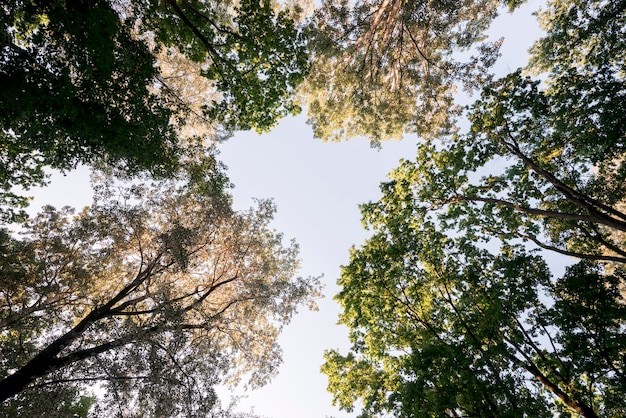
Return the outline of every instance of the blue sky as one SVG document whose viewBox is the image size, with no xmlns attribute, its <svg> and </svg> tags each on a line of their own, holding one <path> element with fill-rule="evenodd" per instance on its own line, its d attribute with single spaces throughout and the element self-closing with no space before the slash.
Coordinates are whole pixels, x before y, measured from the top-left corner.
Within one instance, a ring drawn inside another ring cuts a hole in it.
<svg viewBox="0 0 626 418">
<path fill-rule="evenodd" d="M 339 309 L 331 297 L 339 291 L 335 283 L 339 273 L 339 265 L 346 263 L 350 246 L 362 242 L 367 235 L 361 225 L 358 204 L 378 197 L 378 184 L 402 157 L 412 157 L 414 142 L 406 141 L 385 143 L 381 151 L 372 150 L 366 140 L 358 139 L 341 143 L 324 143 L 312 138 L 311 130 L 303 117 L 285 119 L 271 134 L 260 136 L 250 133 L 238 135 L 221 146 L 221 158 L 229 167 L 229 175 L 235 186 L 233 192 L 236 207 L 243 209 L 252 204 L 252 198 L 273 197 L 278 208 L 273 226 L 288 238 L 295 237 L 300 245 L 303 275 L 323 275 L 326 297 L 319 301 L 319 312 L 302 311 L 285 330 L 280 340 L 284 350 L 284 364 L 275 380 L 267 387 L 253 393 L 241 405 L 254 407 L 255 412 L 271 417 L 306 417 L 343 416 L 331 408 L 331 396 L 325 392 L 326 378 L 319 373 L 324 348 L 348 348 L 347 330 L 336 325 Z"/>
<path fill-rule="evenodd" d="M 260 136 L 254 133 L 239 133 L 220 146 L 221 158 L 229 168 L 229 176 L 235 187 L 233 191 L 235 206 L 242 209 L 253 205 L 253 198 L 273 198 L 278 208 L 273 226 L 288 238 L 295 238 L 300 245 L 303 275 L 323 276 L 326 297 L 319 301 L 319 312 L 302 311 L 285 330 L 280 339 L 284 362 L 277 377 L 268 386 L 249 393 L 240 402 L 240 409 L 254 411 L 269 418 L 315 418 L 356 416 L 341 412 L 331 406 L 331 396 L 326 391 L 326 379 L 319 371 L 324 350 L 332 348 L 348 350 L 347 330 L 336 325 L 339 309 L 331 297 L 339 291 L 335 283 L 339 275 L 339 265 L 347 263 L 349 247 L 360 245 L 367 235 L 361 224 L 358 204 L 379 198 L 379 185 L 402 158 L 413 159 L 415 152 L 416 137 L 385 143 L 380 151 L 371 148 L 366 140 L 357 138 L 344 143 L 324 143 L 315 139 L 303 116 L 286 119 L 271 132 Z M 540 32 L 531 14 L 543 1 L 532 0 L 514 15 L 504 14 L 493 24 L 489 39 L 496 40 L 504 36 L 503 55 L 496 65 L 496 70 L 500 76 L 526 64 L 528 48 Z M 80 207 L 89 204 L 91 195 L 87 170 L 82 169 L 65 176 L 54 176 L 52 185 L 36 193 L 33 211 L 47 203 Z"/>
<path fill-rule="evenodd" d="M 248 394 L 248 398 L 241 401 L 243 410 L 254 407 L 256 413 L 273 418 L 316 418 L 357 416 L 339 411 L 331 406 L 331 395 L 326 392 L 327 379 L 319 371 L 324 350 L 334 348 L 348 350 L 347 329 L 336 325 L 340 309 L 331 297 L 340 290 L 335 284 L 339 274 L 339 266 L 348 262 L 349 247 L 361 245 L 367 235 L 361 224 L 358 205 L 380 197 L 379 185 L 402 158 L 413 159 L 418 138 L 409 136 L 402 140 L 384 143 L 380 151 L 371 148 L 365 139 L 357 138 L 341 143 L 325 143 L 313 138 L 311 129 L 302 116 L 285 120 L 269 134 L 240 133 L 220 146 L 221 158 L 229 167 L 229 176 L 236 187 L 233 191 L 236 207 L 243 208 L 250 206 L 253 198 L 273 197 L 279 209 L 273 225 L 288 237 L 295 237 L 301 247 L 302 275 L 324 275 L 326 298 L 319 303 L 319 312 L 301 312 L 285 330 L 280 340 L 284 351 L 284 362 L 279 374 L 270 385 Z M 540 32 L 532 14 L 543 2 L 532 0 L 513 15 L 505 13 L 494 23 L 490 32 L 490 40 L 496 40 L 503 36 L 502 56 L 494 68 L 498 74 L 503 75 L 525 65 L 528 56 L 527 50 Z"/>
</svg>

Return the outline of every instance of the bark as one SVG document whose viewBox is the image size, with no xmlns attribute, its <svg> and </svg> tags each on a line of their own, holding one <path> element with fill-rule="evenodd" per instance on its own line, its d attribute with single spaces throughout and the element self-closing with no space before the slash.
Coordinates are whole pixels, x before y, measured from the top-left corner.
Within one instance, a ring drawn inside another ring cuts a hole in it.
<svg viewBox="0 0 626 418">
<path fill-rule="evenodd" d="M 595 411 L 584 402 L 573 399 L 559 388 L 560 387 L 548 378 L 532 363 L 528 364 L 518 359 L 515 356 L 511 356 L 513 361 L 530 373 L 550 391 L 555 395 L 566 405 L 574 411 L 586 418 L 599 418 Z"/>
<path fill-rule="evenodd" d="M 125 343 L 118 341 L 107 343 L 87 349 L 81 350 L 63 357 L 58 357 L 62 350 L 71 344 L 95 322 L 111 315 L 113 307 L 127 296 L 154 273 L 162 254 L 159 254 L 146 268 L 137 274 L 136 278 L 105 304 L 93 310 L 71 329 L 53 341 L 14 373 L 6 377 L 0 381 L 0 402 L 7 400 L 24 390 L 39 378 L 65 366 L 111 349 Z"/>
<path fill-rule="evenodd" d="M 509 130 L 508 135 L 511 141 L 501 140 L 502 143 L 515 155 L 523 161 L 525 165 L 550 183 L 565 196 L 566 199 L 589 213 L 592 218 L 599 219 L 595 222 L 626 232 L 626 214 L 602 203 L 597 200 L 578 191 L 562 182 L 553 174 L 537 164 L 530 158 L 522 152 Z"/>
</svg>

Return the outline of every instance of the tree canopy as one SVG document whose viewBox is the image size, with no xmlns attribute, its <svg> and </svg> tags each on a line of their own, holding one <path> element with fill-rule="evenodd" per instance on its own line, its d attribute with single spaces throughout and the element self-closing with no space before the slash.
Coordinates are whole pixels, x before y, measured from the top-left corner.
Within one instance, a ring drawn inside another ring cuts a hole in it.
<svg viewBox="0 0 626 418">
<path fill-rule="evenodd" d="M 623 2 L 566 2 L 554 0 L 542 14 L 547 34 L 533 47 L 532 69 L 548 72 L 544 85 L 516 71 L 490 84 L 469 110 L 470 131 L 419 144 L 415 161 L 403 161 L 382 186 L 382 200 L 362 206 L 363 221 L 373 234 L 362 247 L 353 250 L 349 264 L 343 268 L 337 298 L 344 308 L 341 321 L 351 329 L 352 347 L 347 354 L 329 350 L 324 367 L 336 403 L 347 411 L 362 403 L 362 416 L 476 416 L 549 416 L 618 417 L 626 414 L 626 378 L 624 360 L 626 320 L 624 177 L 624 141 L 626 137 L 623 39 Z M 571 264 L 562 271 L 549 269 L 555 253 L 568 256 Z"/>
<path fill-rule="evenodd" d="M 269 130 L 283 117 L 306 106 L 315 137 L 335 141 L 363 135 L 374 144 L 409 133 L 420 136 L 415 159 L 402 161 L 381 186 L 382 198 L 361 206 L 364 224 L 372 233 L 361 247 L 353 248 L 339 280 L 340 322 L 350 329 L 350 351 L 327 350 L 322 368 L 337 406 L 365 417 L 626 417 L 626 188 L 626 0 L 550 0 L 537 14 L 545 32 L 532 48 L 528 66 L 495 80 L 489 72 L 503 41 L 485 42 L 485 31 L 503 7 L 516 8 L 522 0 L 324 0 L 309 19 L 302 20 L 299 2 L 171 0 L 10 0 L 0 5 L 0 223 L 23 221 L 21 233 L 0 227 L 0 399 L 2 416 L 232 417 L 236 414 L 221 405 L 215 387 L 242 381 L 255 388 L 268 382 L 282 359 L 277 335 L 300 306 L 313 307 L 320 288 L 317 279 L 298 277 L 298 247 L 270 227 L 275 206 L 265 199 L 248 211 L 234 211 L 213 143 L 240 129 Z M 68 171 L 81 163 L 96 167 L 94 203 L 80 212 L 49 207 L 27 221 L 23 191 L 46 182 L 46 168 Z M 464 109 L 454 102 L 459 88 L 481 96 Z M 465 132 L 457 126 L 463 116 L 470 124 Z"/>
<path fill-rule="evenodd" d="M 309 121 L 313 127 L 315 136 L 327 140 L 341 140 L 363 135 L 373 143 L 392 138 L 400 139 L 405 133 L 416 133 L 423 136 L 435 135 L 451 129 L 460 109 L 454 102 L 454 93 L 459 86 L 471 91 L 483 85 L 489 78 L 488 69 L 497 56 L 500 42 L 479 44 L 484 38 L 484 32 L 495 17 L 502 2 L 498 0 L 433 1 L 369 0 L 352 2 L 327 0 L 316 10 L 307 30 L 312 57 L 312 70 L 303 87 L 304 100 L 307 104 Z M 517 2 L 508 2 L 512 8 Z M 460 59 L 461 52 L 468 57 Z"/>
<path fill-rule="evenodd" d="M 292 99 L 294 90 L 306 74 L 308 66 L 304 43 L 289 12 L 272 9 L 269 1 L 214 2 L 167 0 L 152 2 L 129 1 L 113 2 L 107 0 L 89 1 L 76 0 L 34 1 L 11 0 L 2 4 L 0 16 L 0 86 L 0 158 L 2 162 L 0 177 L 1 200 L 9 206 L 4 215 L 5 220 L 16 220 L 21 214 L 13 208 L 25 205 L 26 200 L 12 189 L 15 185 L 26 189 L 45 182 L 44 166 L 67 170 L 79 164 L 103 163 L 129 173 L 146 170 L 161 176 L 173 172 L 189 142 L 180 132 L 183 127 L 195 121 L 197 141 L 218 138 L 220 130 L 247 129 L 268 130 L 284 115 L 299 111 Z"/>
<path fill-rule="evenodd" d="M 282 235 L 267 227 L 275 209 L 270 201 L 260 201 L 256 209 L 235 213 L 217 178 L 216 188 L 206 183 L 184 184 L 171 181 L 120 187 L 107 178 L 97 184 L 94 203 L 75 216 L 70 208 L 58 210 L 48 206 L 27 224 L 19 239 L 3 231 L 0 235 L 0 352 L 0 399 L 7 411 L 18 411 L 17 417 L 59 413 L 58 407 L 89 408 L 93 402 L 97 416 L 222 416 L 214 386 L 243 380 L 253 386 L 263 385 L 275 373 L 282 356 L 276 338 L 299 306 L 312 306 L 318 291 L 317 279 L 297 277 L 297 246 L 293 242 L 285 244 Z"/>
</svg>

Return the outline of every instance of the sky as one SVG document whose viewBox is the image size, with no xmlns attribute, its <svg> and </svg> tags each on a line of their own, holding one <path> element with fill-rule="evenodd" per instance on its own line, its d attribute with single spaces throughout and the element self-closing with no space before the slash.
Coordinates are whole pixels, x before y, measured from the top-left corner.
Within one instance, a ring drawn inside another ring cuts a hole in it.
<svg viewBox="0 0 626 418">
<path fill-rule="evenodd" d="M 340 308 L 332 298 L 339 290 L 336 284 L 341 265 L 348 264 L 350 246 L 360 246 L 368 235 L 362 225 L 358 205 L 380 198 L 379 185 L 390 171 L 399 165 L 400 159 L 414 159 L 418 137 L 408 136 L 402 140 L 383 143 L 382 150 L 371 149 L 367 140 L 359 138 L 340 143 L 324 143 L 313 136 L 304 116 L 285 120 L 269 134 L 240 133 L 220 146 L 221 158 L 229 168 L 229 176 L 235 186 L 233 190 L 235 205 L 242 209 L 250 206 L 253 198 L 273 197 L 278 208 L 274 226 L 288 237 L 294 237 L 300 243 L 303 275 L 324 275 L 325 299 L 319 302 L 319 312 L 301 312 L 284 331 L 280 339 L 284 352 L 284 363 L 278 376 L 266 387 L 251 393 L 241 403 L 241 407 L 254 407 L 254 411 L 269 418 L 296 418 L 352 417 L 358 415 L 342 412 L 331 406 L 332 396 L 326 392 L 327 378 L 319 372 L 325 349 L 338 349 L 345 353 L 349 347 L 347 328 L 337 325 Z M 503 36 L 502 56 L 495 66 L 496 73 L 503 75 L 525 65 L 528 57 L 527 50 L 540 33 L 532 13 L 542 2 L 533 0 L 513 15 L 505 13 L 493 23 L 489 38 L 494 41 Z"/>
<path fill-rule="evenodd" d="M 339 290 L 336 283 L 341 265 L 348 263 L 350 246 L 360 246 L 368 234 L 362 227 L 358 205 L 380 197 L 379 185 L 401 159 L 413 159 L 418 138 L 409 136 L 402 140 L 384 143 L 381 150 L 372 149 L 366 139 L 357 138 L 341 143 L 324 143 L 314 138 L 304 116 L 285 118 L 272 132 L 262 135 L 242 131 L 219 146 L 221 159 L 228 167 L 228 174 L 235 187 L 232 191 L 236 208 L 244 209 L 254 205 L 253 198 L 273 198 L 278 209 L 272 226 L 288 238 L 295 238 L 299 245 L 303 276 L 323 276 L 325 298 L 318 301 L 319 311 L 310 312 L 303 309 L 284 330 L 279 340 L 283 349 L 283 364 L 274 380 L 265 387 L 245 394 L 237 409 L 254 412 L 268 418 L 299 418 L 352 417 L 357 415 L 339 411 L 331 405 L 332 397 L 326 390 L 327 380 L 320 372 L 324 349 L 338 349 L 345 353 L 349 347 L 346 328 L 337 325 L 340 308 L 332 298 Z M 502 56 L 495 66 L 496 73 L 502 75 L 525 65 L 528 56 L 527 50 L 540 32 L 531 14 L 543 1 L 531 0 L 513 15 L 505 13 L 495 22 L 488 35 L 492 41 L 504 36 Z M 81 207 L 90 203 L 91 191 L 86 168 L 63 176 L 55 175 L 50 186 L 37 192 L 31 210 L 35 211 L 45 203 Z"/>
</svg>

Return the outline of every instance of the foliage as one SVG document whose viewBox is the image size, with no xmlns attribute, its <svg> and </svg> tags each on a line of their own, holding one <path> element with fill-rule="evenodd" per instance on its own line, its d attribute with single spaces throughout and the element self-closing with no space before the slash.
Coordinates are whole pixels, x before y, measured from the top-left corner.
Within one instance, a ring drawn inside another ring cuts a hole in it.
<svg viewBox="0 0 626 418">
<path fill-rule="evenodd" d="M 136 1 L 80 0 L 31 1 L 11 0 L 0 7 L 0 86 L 0 196 L 0 202 L 7 206 L 1 214 L 4 220 L 21 220 L 26 199 L 11 188 L 18 186 L 25 189 L 45 183 L 44 166 L 67 170 L 79 164 L 103 163 L 130 173 L 147 170 L 164 177 L 174 171 L 188 143 L 181 130 L 190 124 L 198 129 L 195 142 L 227 135 L 231 129 L 269 130 L 283 115 L 299 111 L 292 101 L 293 90 L 306 74 L 308 66 L 303 41 L 287 11 L 274 11 L 266 1 L 217 2 L 166 0 L 151 2 Z"/>
<path fill-rule="evenodd" d="M 9 402 L 5 403 L 0 411 L 0 417 L 7 418 L 31 418 L 45 412 L 46 416 L 57 417 L 88 418 L 95 408 L 95 397 L 80 395 L 79 391 L 73 387 L 67 386 L 65 387 L 57 387 L 53 392 L 45 388 L 34 388 L 27 394 L 20 394 Z"/>
<path fill-rule="evenodd" d="M 389 411 L 395 416 L 546 416 L 620 417 L 626 415 L 626 378 L 624 361 L 626 321 L 626 248 L 623 241 L 626 228 L 624 173 L 626 126 L 624 107 L 624 42 L 615 34 L 624 29 L 618 2 L 585 2 L 587 9 L 556 0 L 549 4 L 547 35 L 534 46 L 534 67 L 550 71 L 544 86 L 517 71 L 488 85 L 469 111 L 470 131 L 419 145 L 416 161 L 403 161 L 382 186 L 382 200 L 362 206 L 364 222 L 374 233 L 360 249 L 354 249 L 340 279 L 342 290 L 336 297 L 345 309 L 340 320 L 351 329 L 352 348 L 347 355 L 328 351 L 323 371 L 329 376 L 329 388 L 340 407 L 350 410 L 361 401 L 364 416 L 382 416 Z M 548 268 L 556 253 L 568 256 L 574 262 L 554 278 Z M 536 67 L 549 62 L 550 68 Z"/>
<path fill-rule="evenodd" d="M 626 73 L 626 43 L 623 34 L 626 23 L 626 1 L 620 0 L 606 2 L 597 0 L 565 1 L 554 0 L 549 3 L 547 9 L 539 12 L 539 19 L 547 34 L 533 46 L 529 69 L 535 73 L 549 72 L 548 91 L 553 103 L 552 111 L 559 114 L 558 127 L 566 135 L 576 139 L 576 145 L 579 150 L 589 156 L 595 164 L 613 155 L 617 159 L 624 151 L 624 123 L 626 111 L 624 80 Z M 575 92 L 585 92 L 577 97 Z M 603 129 L 595 129 L 598 123 Z"/>
<path fill-rule="evenodd" d="M 312 304 L 318 288 L 317 280 L 296 277 L 298 264 L 296 244 L 283 245 L 283 236 L 267 227 L 275 209 L 270 201 L 260 201 L 256 209 L 235 213 L 230 207 L 230 198 L 222 192 L 223 179 L 216 179 L 216 186 L 198 181 L 187 183 L 166 181 L 151 185 L 116 186 L 107 178 L 97 184 L 94 203 L 74 217 L 69 207 L 59 210 L 49 207 L 28 223 L 20 240 L 3 231 L 0 249 L 1 302 L 0 307 L 1 344 L 0 391 L 3 407 L 41 413 L 50 403 L 32 404 L 41 397 L 68 399 L 65 393 L 89 396 L 91 388 L 97 387 L 95 414 L 121 416 L 223 416 L 213 386 L 245 379 L 252 386 L 263 385 L 275 372 L 282 358 L 275 338 L 301 304 Z"/>
<path fill-rule="evenodd" d="M 272 128 L 281 117 L 300 111 L 292 99 L 295 88 L 303 80 L 308 68 L 308 61 L 303 38 L 297 30 L 291 13 L 288 9 L 276 11 L 269 0 L 228 1 L 213 3 L 195 0 L 164 0 L 147 4 L 132 5 L 132 11 L 141 23 L 143 30 L 154 33 L 157 42 L 167 46 L 175 46 L 184 55 L 194 61 L 209 63 L 201 75 L 211 80 L 215 80 L 217 89 L 222 97 L 206 110 L 206 116 L 220 121 L 229 129 L 255 129 L 261 133 Z"/>
<path fill-rule="evenodd" d="M 605 1 L 593 0 L 575 0 L 571 1 L 551 0 L 545 9 L 538 12 L 539 20 L 546 33 L 532 48 L 531 67 L 537 72 L 553 72 L 554 76 L 576 66 L 582 72 L 590 74 L 604 71 L 621 72 L 623 77 L 626 48 L 622 30 L 626 23 L 624 13 L 626 4 L 624 0 Z"/>
<path fill-rule="evenodd" d="M 303 94 L 308 107 L 309 122 L 313 125 L 315 136 L 327 140 L 342 140 L 357 136 L 367 137 L 374 144 L 390 138 L 400 138 L 405 132 L 429 136 L 451 129 L 459 110 L 452 99 L 459 83 L 469 91 L 481 86 L 489 79 L 488 68 L 497 56 L 500 42 L 483 44 L 472 49 L 484 36 L 484 32 L 496 15 L 500 1 L 494 0 L 434 1 L 368 0 L 353 2 L 343 1 L 324 1 L 316 11 L 308 27 L 312 57 L 312 70 L 304 85 Z M 459 60 L 452 56 L 463 51 L 468 58 Z"/>
<path fill-rule="evenodd" d="M 147 90 L 156 75 L 152 57 L 146 45 L 132 38 L 130 23 L 121 21 L 107 2 L 58 2 L 46 3 L 14 1 L 3 5 L 2 21 L 2 60 L 0 64 L 0 82 L 3 86 L 0 96 L 2 139 L 1 157 L 3 162 L 0 180 L 3 192 L 9 192 L 14 184 L 26 188 L 43 183 L 43 166 L 69 169 L 80 163 L 106 158 L 114 165 L 122 165 L 131 170 L 141 167 L 168 168 L 176 158 L 177 148 L 175 133 L 169 126 L 170 112 L 160 99 Z"/>
<path fill-rule="evenodd" d="M 337 297 L 345 310 L 340 321 L 350 327 L 353 346 L 347 356 L 331 350 L 322 369 L 329 377 L 329 389 L 340 407 L 351 411 L 358 399 L 365 409 L 361 416 L 383 416 L 387 413 L 401 417 L 426 416 L 430 417 L 455 416 L 552 417 L 557 413 L 587 416 L 622 416 L 626 410 L 623 353 L 626 310 L 620 290 L 625 278 L 623 268 L 615 275 L 598 274 L 598 269 L 583 262 L 569 269 L 565 276 L 555 284 L 551 283 L 544 260 L 517 247 L 504 246 L 495 254 L 479 247 L 465 237 L 447 238 L 429 222 L 422 223 L 412 218 L 410 224 L 400 216 L 389 215 L 387 219 L 376 218 L 378 232 L 359 250 L 353 252 L 350 264 L 343 269 L 340 283 L 343 289 Z"/>
<path fill-rule="evenodd" d="M 477 101 L 470 117 L 472 124 L 471 132 L 466 135 L 457 135 L 447 141 L 442 149 L 433 144 L 420 145 L 416 164 L 406 163 L 400 171 L 411 177 L 419 199 L 437 208 L 449 206 L 449 211 L 441 216 L 451 229 L 454 222 L 474 239 L 487 240 L 494 235 L 504 240 L 525 239 L 545 248 L 576 257 L 597 260 L 624 262 L 626 254 L 619 236 L 626 226 L 624 214 L 618 210 L 624 199 L 623 185 L 624 171 L 623 159 L 619 150 L 623 145 L 626 124 L 617 124 L 609 117 L 606 126 L 595 124 L 596 137 L 613 141 L 614 146 L 602 152 L 584 126 L 589 120 L 566 119 L 560 95 L 555 97 L 538 89 L 538 83 L 522 77 L 517 71 L 486 89 L 481 100 Z M 589 111 L 590 118 L 611 112 L 612 98 L 607 96 L 607 109 L 601 106 Z M 580 111 L 572 107 L 572 113 Z"/>
</svg>

